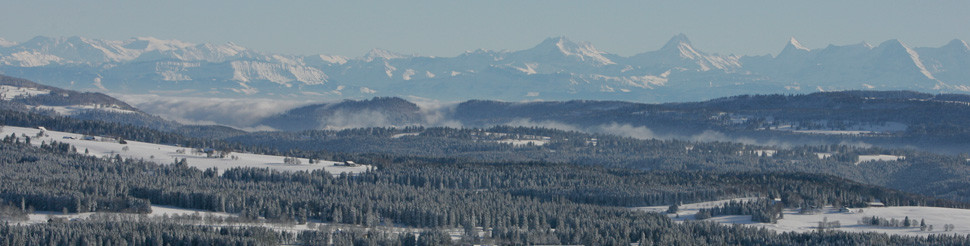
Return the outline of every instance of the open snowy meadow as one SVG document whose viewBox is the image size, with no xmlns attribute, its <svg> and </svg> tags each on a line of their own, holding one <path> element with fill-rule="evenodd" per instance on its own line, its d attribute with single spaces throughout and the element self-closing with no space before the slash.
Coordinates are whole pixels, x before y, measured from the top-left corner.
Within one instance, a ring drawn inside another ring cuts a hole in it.
<svg viewBox="0 0 970 246">
<path fill-rule="evenodd" d="M 808 214 L 800 214 L 797 209 L 785 209 L 783 217 L 776 224 L 753 222 L 750 215 L 736 215 L 712 217 L 705 220 L 728 224 L 738 224 L 759 227 L 784 232 L 809 232 L 817 230 L 818 223 L 822 221 L 833 222 L 838 221 L 842 227 L 829 229 L 850 232 L 872 232 L 912 236 L 923 236 L 937 234 L 955 234 L 966 235 L 970 234 L 970 210 L 950 208 L 910 206 L 902 206 L 898 207 L 885 207 L 851 208 L 846 211 L 831 207 L 826 207 L 816 213 Z M 756 200 L 756 198 L 740 198 L 680 205 L 678 213 L 666 215 L 677 221 L 693 220 L 696 213 L 703 208 L 711 208 L 732 201 L 749 201 Z M 912 220 L 921 221 L 933 226 L 933 231 L 922 231 L 918 223 L 910 227 L 897 227 L 865 225 L 859 223 L 863 218 L 873 216 L 889 220 L 894 219 L 901 221 L 907 217 Z M 635 210 L 647 212 L 666 213 L 669 206 L 634 207 Z M 944 231 L 944 226 L 948 224 L 954 225 L 953 231 Z"/>
<path fill-rule="evenodd" d="M 122 144 L 112 138 L 99 136 L 85 136 L 80 134 L 21 127 L 3 126 L 0 136 L 7 136 L 15 134 L 22 139 L 26 136 L 31 138 L 31 144 L 39 145 L 43 142 L 48 143 L 55 141 L 69 144 L 75 147 L 79 153 L 85 153 L 92 156 L 109 158 L 119 155 L 124 158 L 140 159 L 161 164 L 171 164 L 177 159 L 185 158 L 190 166 L 204 170 L 208 168 L 217 168 L 220 174 L 225 170 L 235 167 L 269 168 L 273 170 L 294 172 L 301 171 L 324 170 L 334 175 L 342 173 L 359 173 L 369 170 L 373 166 L 365 165 L 345 166 L 343 161 L 316 161 L 312 165 L 306 158 L 297 158 L 289 163 L 285 161 L 287 157 L 233 152 L 221 158 L 217 157 L 210 157 L 190 147 L 156 144 L 127 140 Z M 40 131 L 45 133 L 41 136 L 37 136 Z"/>
</svg>

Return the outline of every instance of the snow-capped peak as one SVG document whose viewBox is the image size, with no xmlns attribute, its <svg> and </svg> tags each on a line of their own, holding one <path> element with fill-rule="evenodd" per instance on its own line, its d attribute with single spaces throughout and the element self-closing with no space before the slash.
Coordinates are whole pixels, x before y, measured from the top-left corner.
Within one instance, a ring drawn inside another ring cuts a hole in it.
<svg viewBox="0 0 970 246">
<path fill-rule="evenodd" d="M 9 41 L 5 39 L 1 38 L 0 39 L 0 47 L 8 47 L 13 46 L 17 44 L 16 42 Z"/>
<path fill-rule="evenodd" d="M 317 57 L 322 61 L 323 61 L 334 64 L 343 64 L 347 63 L 348 59 L 346 57 L 333 55 L 325 55 L 321 54 L 316 56 Z"/>
<path fill-rule="evenodd" d="M 567 57 L 572 57 L 582 61 L 586 61 L 593 62 L 599 65 L 617 64 L 603 55 L 608 54 L 595 48 L 590 42 L 581 42 L 577 43 L 570 40 L 563 36 L 559 37 L 548 38 L 531 50 L 536 52 L 545 53 L 551 52 L 560 54 Z"/>
<path fill-rule="evenodd" d="M 661 48 L 661 52 L 678 54 L 680 57 L 690 59 L 699 59 L 706 56 L 693 48 L 691 43 L 685 34 L 681 33 L 674 36 Z"/>
<path fill-rule="evenodd" d="M 803 59 L 803 56 L 809 53 L 811 50 L 803 46 L 792 36 L 789 41 L 784 48 L 776 57 L 790 57 L 794 59 Z"/>
<path fill-rule="evenodd" d="M 152 37 L 135 37 L 128 41 L 124 47 L 129 49 L 133 49 L 143 51 L 166 51 L 179 49 L 183 49 L 195 46 L 195 44 L 190 43 L 177 40 L 165 40 Z"/>
<path fill-rule="evenodd" d="M 248 49 L 235 43 L 230 41 L 231 42 L 227 42 L 224 46 L 238 51 L 243 51 Z"/>
<path fill-rule="evenodd" d="M 791 47 L 798 50 L 810 51 L 811 50 L 807 48 L 800 44 L 795 38 L 796 37 L 791 37 L 788 44 L 786 48 L 789 47 Z"/>
<path fill-rule="evenodd" d="M 382 49 L 374 48 L 369 51 L 363 58 L 364 60 L 368 62 L 379 59 L 388 60 L 394 59 L 405 58 L 406 56 L 397 53 Z"/>
<path fill-rule="evenodd" d="M 704 71 L 715 69 L 722 70 L 732 70 L 741 67 L 738 57 L 733 55 L 727 56 L 713 55 L 709 55 L 695 49 L 686 35 L 681 33 L 674 36 L 659 50 L 639 54 L 631 57 L 631 60 L 642 66 L 665 70 L 670 69 L 678 69 Z"/>
<path fill-rule="evenodd" d="M 682 33 L 679 33 L 671 38 L 663 47 L 662 50 L 671 49 L 678 49 L 683 46 L 688 46 L 688 47 L 692 46 L 691 42 L 690 41 L 686 35 Z"/>
<path fill-rule="evenodd" d="M 930 79 L 935 79 L 933 75 L 929 72 L 922 62 L 920 58 L 918 53 L 913 50 L 897 39 L 893 39 L 883 42 L 876 48 L 884 51 L 882 52 L 905 52 L 909 57 L 912 61 L 913 65 L 915 65 L 923 75 Z"/>
</svg>

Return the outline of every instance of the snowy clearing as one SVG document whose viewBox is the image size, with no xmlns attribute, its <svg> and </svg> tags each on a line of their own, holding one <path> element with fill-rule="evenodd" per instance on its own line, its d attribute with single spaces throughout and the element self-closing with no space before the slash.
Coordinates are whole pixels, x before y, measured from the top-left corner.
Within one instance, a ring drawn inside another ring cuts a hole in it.
<svg viewBox="0 0 970 246">
<path fill-rule="evenodd" d="M 150 214 L 137 214 L 106 212 L 66 213 L 46 211 L 39 211 L 29 214 L 27 221 L 8 221 L 12 225 L 25 225 L 47 223 L 49 219 L 80 220 L 90 219 L 93 215 L 116 215 L 123 219 L 135 220 L 143 216 L 149 218 L 159 219 L 163 217 L 184 216 L 192 216 L 199 219 L 177 220 L 173 218 L 169 219 L 179 223 L 217 227 L 263 227 L 277 231 L 296 233 L 301 231 L 316 230 L 318 226 L 330 226 L 338 230 L 353 229 L 376 230 L 397 234 L 402 233 L 419 233 L 428 229 L 407 227 L 397 225 L 368 227 L 357 225 L 334 223 L 325 223 L 318 220 L 309 220 L 307 224 L 303 224 L 279 222 L 253 221 L 240 221 L 240 217 L 234 214 L 182 208 L 178 207 L 152 205 Z M 460 240 L 464 234 L 464 228 L 444 228 L 441 230 L 450 235 L 453 240 Z M 476 227 L 479 236 L 490 235 L 491 230 L 480 227 Z M 206 217 L 222 219 L 217 221 L 205 220 Z"/>
<path fill-rule="evenodd" d="M 889 155 L 859 155 L 858 158 L 857 162 L 855 164 L 857 165 L 864 162 L 879 161 L 894 161 L 903 160 L 907 157 L 903 156 Z"/>
<path fill-rule="evenodd" d="M 69 220 L 78 219 L 86 219 L 92 216 L 92 215 L 101 213 L 106 214 L 135 215 L 140 215 L 138 214 L 112 213 L 98 212 L 76 213 L 69 213 L 65 214 L 60 212 L 38 211 L 28 215 L 28 220 L 19 222 L 20 223 L 27 224 L 46 223 L 51 218 L 60 218 Z M 189 209 L 167 206 L 153 206 L 151 208 L 152 212 L 146 215 L 150 217 L 163 216 L 169 216 L 180 215 L 178 216 L 192 215 L 197 213 L 202 216 L 229 217 L 235 217 L 235 215 L 226 213 Z"/>
<path fill-rule="evenodd" d="M 739 198 L 705 202 L 687 204 L 683 204 L 678 207 L 678 212 L 675 214 L 667 214 L 670 205 L 657 206 L 641 207 L 632 208 L 635 210 L 646 212 L 652 212 L 666 214 L 673 218 L 677 218 L 681 221 L 688 219 L 693 219 L 695 214 L 702 208 L 712 208 L 731 201 L 746 202 L 754 201 L 758 199 L 754 197 L 748 197 L 744 198 Z"/>
<path fill-rule="evenodd" d="M 408 136 L 417 136 L 421 134 L 419 133 L 398 133 L 400 134 L 395 134 L 390 137 L 393 139 L 395 139 Z"/>
<path fill-rule="evenodd" d="M 82 220 L 90 219 L 94 215 L 114 215 L 133 220 L 143 216 L 149 218 L 155 218 L 179 216 L 196 216 L 200 219 L 208 217 L 226 219 L 226 221 L 218 223 L 197 220 L 181 221 L 180 223 L 220 227 L 226 227 L 251 226 L 264 227 L 278 231 L 283 231 L 296 232 L 316 229 L 310 228 L 310 224 L 297 224 L 261 222 L 257 221 L 245 222 L 239 222 L 239 216 L 232 214 L 220 212 L 215 212 L 167 206 L 151 206 L 152 212 L 147 214 L 132 214 L 126 213 L 104 212 L 70 213 L 65 214 L 60 212 L 39 211 L 28 215 L 28 220 L 24 221 L 9 221 L 14 225 L 27 225 L 32 224 L 47 223 L 49 219 Z M 320 224 L 319 221 L 310 221 L 311 223 Z"/>
<path fill-rule="evenodd" d="M 5 85 L 0 85 L 0 100 L 12 100 L 18 97 L 32 97 L 37 95 L 41 95 L 50 94 L 50 90 L 45 90 L 34 88 L 20 87 Z"/>
<path fill-rule="evenodd" d="M 541 146 L 549 142 L 545 140 L 530 140 L 508 139 L 504 139 L 502 140 L 498 140 L 495 142 L 506 144 L 511 144 L 516 147 L 521 146 L 526 146 L 530 144 L 534 145 L 535 146 Z"/>
<path fill-rule="evenodd" d="M 827 207 L 819 213 L 802 215 L 795 209 L 786 209 L 784 213 L 784 219 L 780 219 L 777 224 L 758 223 L 751 221 L 751 216 L 726 216 L 711 218 L 707 220 L 721 223 L 742 224 L 780 231 L 789 232 L 810 232 L 815 230 L 819 222 L 825 220 L 830 222 L 839 221 L 842 227 L 833 229 L 849 232 L 876 232 L 896 235 L 921 236 L 936 234 L 956 234 L 965 235 L 970 234 L 970 210 L 964 209 L 929 207 L 882 207 L 862 208 L 860 213 L 858 208 L 849 209 L 849 212 L 839 212 L 837 208 Z M 927 225 L 933 225 L 933 231 L 921 231 L 918 224 L 913 227 L 891 227 L 867 225 L 859 225 L 858 221 L 868 216 L 874 216 L 882 218 L 902 220 L 907 217 L 919 221 L 924 219 Z M 944 231 L 944 224 L 955 224 L 955 230 L 948 232 Z"/>
<path fill-rule="evenodd" d="M 909 206 L 897 207 L 886 207 L 852 208 L 845 212 L 841 212 L 836 208 L 829 206 L 814 214 L 799 214 L 798 209 L 785 209 L 783 218 L 778 220 L 777 224 L 753 222 L 750 215 L 737 215 L 713 217 L 705 220 L 721 223 L 747 225 L 784 232 L 811 232 L 817 230 L 818 222 L 825 220 L 829 222 L 839 221 L 841 227 L 831 229 L 849 232 L 872 232 L 911 236 L 923 236 L 935 234 L 955 234 L 966 235 L 970 234 L 970 210 L 950 208 Z M 907 217 L 915 221 L 925 220 L 926 224 L 934 226 L 933 231 L 921 231 L 918 223 L 912 227 L 893 227 L 866 225 L 862 225 L 858 223 L 862 218 L 872 216 L 887 219 L 893 219 L 902 220 Z M 666 214 L 677 222 L 692 220 L 700 208 L 710 208 L 733 200 L 740 201 L 751 201 L 757 198 L 741 198 L 680 205 L 677 214 Z M 655 212 L 665 214 L 669 206 L 636 207 L 635 210 L 647 212 Z M 955 226 L 953 231 L 945 232 L 944 227 L 947 223 Z"/>
<path fill-rule="evenodd" d="M 799 133 L 810 134 L 833 135 L 856 135 L 871 134 L 878 133 L 873 131 L 853 130 L 792 130 L 792 132 Z"/>
<path fill-rule="evenodd" d="M 3 126 L 0 136 L 8 136 L 13 133 L 19 137 L 23 135 L 30 136 L 32 145 L 39 145 L 43 142 L 49 143 L 53 141 L 70 144 L 76 148 L 79 153 L 86 153 L 91 156 L 110 158 L 119 155 L 124 158 L 140 159 L 161 164 L 172 164 L 176 158 L 180 159 L 185 158 L 190 166 L 203 170 L 209 168 L 218 168 L 220 176 L 224 170 L 236 167 L 244 167 L 267 168 L 274 170 L 295 172 L 300 171 L 325 170 L 335 175 L 342 173 L 359 173 L 373 168 L 368 165 L 361 165 L 345 166 L 343 162 L 327 161 L 320 160 L 313 164 L 309 164 L 309 160 L 302 158 L 296 158 L 299 164 L 286 164 L 283 156 L 277 156 L 232 152 L 224 158 L 212 157 L 207 157 L 207 154 L 196 151 L 192 148 L 148 143 L 126 140 L 127 144 L 121 144 L 116 141 L 106 137 L 86 137 L 90 140 L 85 140 L 85 136 L 80 134 L 52 131 L 45 131 L 45 137 L 36 137 L 41 130 L 32 128 Z"/>
</svg>

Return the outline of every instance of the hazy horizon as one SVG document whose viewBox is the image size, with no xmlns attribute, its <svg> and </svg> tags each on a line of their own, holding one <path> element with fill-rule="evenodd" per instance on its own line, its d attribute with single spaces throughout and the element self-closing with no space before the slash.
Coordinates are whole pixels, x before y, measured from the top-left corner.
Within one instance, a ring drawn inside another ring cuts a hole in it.
<svg viewBox="0 0 970 246">
<path fill-rule="evenodd" d="M 841 45 L 868 42 L 875 45 L 886 40 L 897 39 L 911 46 L 939 47 L 954 39 L 970 40 L 970 30 L 964 26 L 970 19 L 964 12 L 970 8 L 968 1 L 936 1 L 931 4 L 908 1 L 864 1 L 845 3 L 833 1 L 818 1 L 802 3 L 750 1 L 661 2 L 655 3 L 632 1 L 597 3 L 573 1 L 504 1 L 470 2 L 429 1 L 417 2 L 277 2 L 219 1 L 114 2 L 97 1 L 93 2 L 12 2 L 0 11 L 0 37 L 15 42 L 24 42 L 36 36 L 66 37 L 71 36 L 116 40 L 146 36 L 197 43 L 218 43 L 233 42 L 245 47 L 265 52 L 301 55 L 327 54 L 357 57 L 376 47 L 405 54 L 449 57 L 473 49 L 510 50 L 527 49 L 550 37 L 563 36 L 578 42 L 589 42 L 604 51 L 625 56 L 658 49 L 671 37 L 679 33 L 685 33 L 698 49 L 714 53 L 744 55 L 778 54 L 791 36 L 808 48 L 822 48 L 830 44 Z"/>
</svg>

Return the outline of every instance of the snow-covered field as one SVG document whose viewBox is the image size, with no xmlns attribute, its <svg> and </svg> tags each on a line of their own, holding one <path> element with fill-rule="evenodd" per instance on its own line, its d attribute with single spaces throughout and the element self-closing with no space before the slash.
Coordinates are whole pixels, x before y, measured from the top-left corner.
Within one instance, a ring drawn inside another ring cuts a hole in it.
<svg viewBox="0 0 970 246">
<path fill-rule="evenodd" d="M 950 208 L 905 206 L 907 207 L 887 207 L 853 208 L 846 212 L 840 212 L 837 208 L 827 207 L 815 214 L 799 214 L 798 209 L 785 209 L 783 218 L 776 224 L 753 222 L 750 215 L 742 215 L 722 216 L 706 219 L 708 221 L 731 224 L 739 224 L 764 228 L 784 232 L 808 232 L 815 231 L 819 221 L 825 220 L 829 222 L 839 221 L 842 227 L 833 229 L 849 232 L 874 232 L 901 235 L 916 236 L 936 234 L 955 234 L 966 235 L 970 234 L 970 210 Z M 919 221 L 924 219 L 927 225 L 933 225 L 933 231 L 921 231 L 918 224 L 913 227 L 887 227 L 868 225 L 862 225 L 858 223 L 862 218 L 874 216 L 881 218 L 902 220 L 907 217 Z M 717 201 L 689 204 L 685 204 L 679 207 L 679 213 L 667 215 L 677 221 L 691 220 L 700 208 L 709 208 L 732 200 Z M 633 208 L 640 211 L 665 213 L 669 206 L 654 206 L 648 207 Z M 955 226 L 953 231 L 945 232 L 944 227 L 947 223 Z M 733 200 L 752 200 L 755 198 L 742 198 Z"/>
<path fill-rule="evenodd" d="M 753 150 L 753 152 L 755 155 L 762 156 L 772 157 L 773 155 L 777 153 L 777 150 Z"/>
<path fill-rule="evenodd" d="M 150 217 L 162 216 L 166 215 L 169 216 L 180 215 L 180 216 L 196 214 L 197 213 L 204 216 L 229 217 L 234 217 L 235 215 L 217 212 L 211 212 L 200 210 L 188 209 L 166 206 L 151 206 L 152 212 L 146 215 Z M 70 213 L 66 214 L 58 212 L 39 211 L 34 213 L 28 214 L 28 221 L 16 222 L 19 223 L 31 224 L 38 223 L 46 223 L 51 218 L 61 218 L 70 220 L 73 219 L 85 219 L 97 213 L 96 212 L 80 213 Z M 108 214 L 122 214 L 120 213 L 105 213 Z"/>
<path fill-rule="evenodd" d="M 792 132 L 799 133 L 810 134 L 833 135 L 856 135 L 871 134 L 878 133 L 873 131 L 855 130 L 792 130 Z"/>
<path fill-rule="evenodd" d="M 506 144 L 511 144 L 516 147 L 521 146 L 525 146 L 529 144 L 531 144 L 535 146 L 541 146 L 549 142 L 546 140 L 530 140 L 508 139 L 504 139 L 502 140 L 498 140 L 495 142 Z"/>
<path fill-rule="evenodd" d="M 38 95 L 50 94 L 50 90 L 43 90 L 35 88 L 20 87 L 5 85 L 0 85 L 0 100 L 11 100 L 18 97 L 30 97 Z"/>
<path fill-rule="evenodd" d="M 392 135 L 391 139 L 395 139 L 408 136 L 417 136 L 421 134 L 419 133 L 401 133 L 393 135 Z"/>
<path fill-rule="evenodd" d="M 819 221 L 826 220 L 830 222 L 838 221 L 843 225 L 835 230 L 850 232 L 876 232 L 899 235 L 907 235 L 911 236 L 937 234 L 958 234 L 965 235 L 970 234 L 970 210 L 964 209 L 929 207 L 884 207 L 862 208 L 862 213 L 857 209 L 852 209 L 848 212 L 839 212 L 836 208 L 826 207 L 820 214 L 802 215 L 793 209 L 785 210 L 783 219 L 779 220 L 777 224 L 757 223 L 751 221 L 751 216 L 726 216 L 711 218 L 707 220 L 721 223 L 742 224 L 761 227 L 778 231 L 801 232 L 815 231 Z M 902 220 L 907 216 L 918 221 L 925 220 L 927 225 L 933 225 L 933 231 L 921 231 L 918 225 L 909 228 L 895 227 L 884 227 L 868 225 L 859 225 L 858 221 L 867 216 L 874 216 L 882 218 Z M 944 231 L 944 224 L 955 224 L 955 230 L 948 232 Z"/>
<path fill-rule="evenodd" d="M 744 198 L 729 199 L 714 201 L 696 203 L 684 204 L 678 207 L 678 212 L 675 214 L 668 214 L 671 218 L 676 218 L 681 221 L 688 219 L 693 219 L 695 214 L 702 208 L 712 208 L 732 201 L 747 202 L 759 199 L 752 197 L 748 197 Z M 635 210 L 647 212 L 653 212 L 666 214 L 669 208 L 669 204 L 664 206 L 635 207 Z"/>
<path fill-rule="evenodd" d="M 143 215 L 139 214 L 131 214 L 107 212 L 66 213 L 39 211 L 28 215 L 28 220 L 24 221 L 10 221 L 11 224 L 18 225 L 24 225 L 42 223 L 47 223 L 49 219 L 53 218 L 71 220 L 84 220 L 96 215 L 121 215 L 139 217 Z M 166 206 L 151 206 L 152 212 L 144 215 L 149 218 L 180 216 L 197 215 L 203 217 L 235 218 L 239 216 L 233 214 L 218 212 L 211 212 L 207 211 Z M 282 231 L 295 231 L 312 230 L 308 224 L 288 224 L 261 222 L 231 222 L 215 224 L 207 224 L 202 221 L 198 221 L 193 224 L 216 226 L 259 226 Z M 319 221 L 310 221 L 316 224 L 320 224 Z"/>
<path fill-rule="evenodd" d="M 864 162 L 877 161 L 893 161 L 902 160 L 906 158 L 905 156 L 887 155 L 859 155 L 856 163 L 857 165 Z"/>
<path fill-rule="evenodd" d="M 197 215 L 203 218 L 208 217 L 219 217 L 227 220 L 222 223 L 207 223 L 206 221 L 182 222 L 191 224 L 212 226 L 217 227 L 229 227 L 252 226 L 269 228 L 277 231 L 296 232 L 311 230 L 316 230 L 315 226 L 322 225 L 327 225 L 336 228 L 344 229 L 355 228 L 369 230 L 374 229 L 392 233 L 419 233 L 427 229 L 398 226 L 380 226 L 372 228 L 368 228 L 357 225 L 344 224 L 324 223 L 318 220 L 310 220 L 308 224 L 257 222 L 228 222 L 234 218 L 238 219 L 238 215 L 233 214 L 167 206 L 151 206 L 152 212 L 144 215 L 149 218 Z M 94 215 L 124 215 L 128 218 L 134 219 L 143 216 L 140 214 L 131 214 L 107 212 L 69 213 L 65 214 L 60 212 L 39 211 L 28 215 L 28 220 L 24 221 L 8 221 L 12 225 L 25 225 L 43 223 L 47 223 L 49 219 L 55 218 L 69 220 L 83 220 L 88 219 Z M 444 228 L 442 230 L 450 235 L 453 240 L 460 240 L 465 230 L 461 228 Z M 479 236 L 484 236 L 486 232 L 485 228 L 477 227 Z"/>
<path fill-rule="evenodd" d="M 36 137 L 41 130 L 33 128 L 3 126 L 0 136 L 9 136 L 12 132 L 18 136 L 26 135 L 30 137 L 32 145 L 40 145 L 43 141 L 48 143 L 55 141 L 69 144 L 75 147 L 79 153 L 87 153 L 92 156 L 103 157 L 113 157 L 118 154 L 124 158 L 141 159 L 162 164 L 171 164 L 177 159 L 185 158 L 190 166 L 201 169 L 212 168 L 218 168 L 220 174 L 225 170 L 235 167 L 244 167 L 267 168 L 282 171 L 300 171 L 325 170 L 335 175 L 345 172 L 350 173 L 359 173 L 373 168 L 368 165 L 347 166 L 339 165 L 344 162 L 322 161 L 312 164 L 305 158 L 298 158 L 300 164 L 284 164 L 284 156 L 276 156 L 234 152 L 223 158 L 210 158 L 203 154 L 193 154 L 193 148 L 155 144 L 126 140 L 127 144 L 121 144 L 116 141 L 100 141 L 106 138 L 97 137 L 93 140 L 83 140 L 84 135 L 71 133 L 54 131 L 45 131 L 45 137 Z"/>
</svg>

